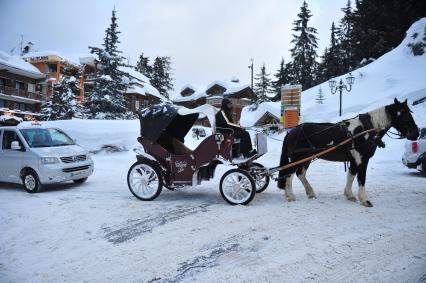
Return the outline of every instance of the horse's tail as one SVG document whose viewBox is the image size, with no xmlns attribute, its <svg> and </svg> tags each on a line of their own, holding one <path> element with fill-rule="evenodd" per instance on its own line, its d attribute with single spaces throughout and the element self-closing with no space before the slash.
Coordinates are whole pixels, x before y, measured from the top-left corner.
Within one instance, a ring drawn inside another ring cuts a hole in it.
<svg viewBox="0 0 426 283">
<path fill-rule="evenodd" d="M 282 166 L 286 165 L 290 163 L 290 160 L 288 154 L 287 139 L 288 135 L 285 136 L 282 147 L 282 151 L 279 165 Z M 279 171 L 278 180 L 278 188 L 283 189 L 285 189 L 286 177 L 289 173 L 288 170 L 281 170 Z"/>
</svg>

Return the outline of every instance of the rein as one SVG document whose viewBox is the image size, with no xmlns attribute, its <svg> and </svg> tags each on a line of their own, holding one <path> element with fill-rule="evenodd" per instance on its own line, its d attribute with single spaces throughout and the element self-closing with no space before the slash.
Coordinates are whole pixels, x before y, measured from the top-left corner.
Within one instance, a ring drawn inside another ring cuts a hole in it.
<svg viewBox="0 0 426 283">
<path fill-rule="evenodd" d="M 336 145 L 324 150 L 320 152 L 305 158 L 291 163 L 283 166 L 274 167 L 272 168 L 266 169 L 266 174 L 271 175 L 279 171 L 288 169 L 293 167 L 313 160 L 316 159 L 325 154 L 335 150 L 340 147 L 350 142 L 359 137 L 371 132 L 374 132 L 379 133 L 382 129 L 378 128 L 374 128 L 372 129 L 368 129 L 350 137 Z"/>
</svg>

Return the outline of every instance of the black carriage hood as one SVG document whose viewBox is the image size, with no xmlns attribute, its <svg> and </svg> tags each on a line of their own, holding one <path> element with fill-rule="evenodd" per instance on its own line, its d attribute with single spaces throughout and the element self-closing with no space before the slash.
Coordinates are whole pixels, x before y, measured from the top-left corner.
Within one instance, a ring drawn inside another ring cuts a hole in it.
<svg viewBox="0 0 426 283">
<path fill-rule="evenodd" d="M 197 113 L 179 114 L 179 108 L 171 104 L 165 103 L 162 104 L 154 105 L 144 109 L 139 112 L 139 116 L 141 129 L 141 136 L 153 143 L 158 140 L 162 133 L 165 133 L 183 142 L 184 142 L 184 138 L 195 122 L 200 114 Z"/>
</svg>

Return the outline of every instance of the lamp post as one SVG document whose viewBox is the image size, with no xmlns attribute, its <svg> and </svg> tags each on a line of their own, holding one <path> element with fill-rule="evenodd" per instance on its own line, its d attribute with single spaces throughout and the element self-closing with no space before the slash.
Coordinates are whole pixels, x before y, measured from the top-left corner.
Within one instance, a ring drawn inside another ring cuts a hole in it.
<svg viewBox="0 0 426 283">
<path fill-rule="evenodd" d="M 251 69 L 251 88 L 253 91 L 253 65 L 254 59 L 252 58 L 249 60 L 251 61 L 251 65 L 248 66 L 249 69 Z"/>
<path fill-rule="evenodd" d="M 340 105 L 339 110 L 339 116 L 343 115 L 342 114 L 342 95 L 343 89 L 344 89 L 349 92 L 351 91 L 352 87 L 353 83 L 354 85 L 355 78 L 350 72 L 346 78 L 346 85 L 341 78 L 338 84 L 336 80 L 330 80 L 328 81 L 330 89 L 331 89 L 331 93 L 334 94 L 339 90 L 340 97 L 339 101 Z M 348 86 L 349 84 L 349 88 Z"/>
</svg>

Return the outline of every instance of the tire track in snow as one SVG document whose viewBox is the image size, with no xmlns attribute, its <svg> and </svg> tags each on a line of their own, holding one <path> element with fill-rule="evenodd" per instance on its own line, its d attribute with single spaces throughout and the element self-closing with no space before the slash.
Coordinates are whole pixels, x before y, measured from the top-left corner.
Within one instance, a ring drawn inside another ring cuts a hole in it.
<svg viewBox="0 0 426 283">
<path fill-rule="evenodd" d="M 214 203 L 208 204 L 202 204 L 198 206 L 192 207 L 187 207 L 175 209 L 172 209 L 166 212 L 162 212 L 157 214 L 153 216 L 149 216 L 142 219 L 135 219 L 129 220 L 121 227 L 117 229 L 113 229 L 109 227 L 104 227 L 102 228 L 105 234 L 104 238 L 109 242 L 116 245 L 126 242 L 142 235 L 146 233 L 151 233 L 154 228 L 173 222 L 177 221 L 185 217 L 199 213 L 208 211 L 207 207 Z"/>
<path fill-rule="evenodd" d="M 193 258 L 178 264 L 177 274 L 171 277 L 165 278 L 154 278 L 147 281 L 150 283 L 171 283 L 180 282 L 186 279 L 191 278 L 204 271 L 219 265 L 218 260 L 219 262 L 220 258 L 230 253 L 239 251 L 242 249 L 239 243 L 242 238 L 240 235 L 236 235 L 218 243 L 208 250 L 206 255 L 199 255 Z"/>
</svg>

